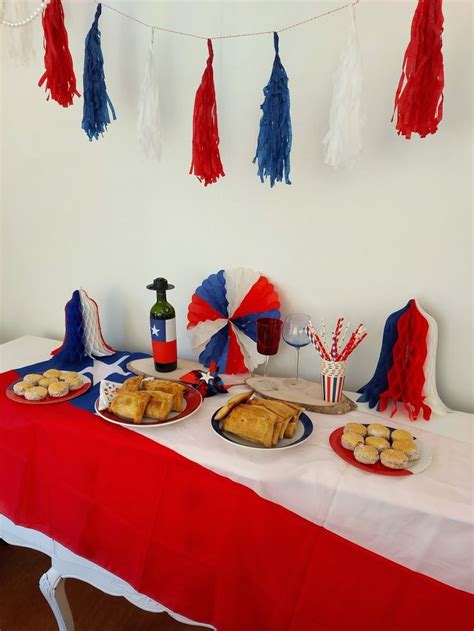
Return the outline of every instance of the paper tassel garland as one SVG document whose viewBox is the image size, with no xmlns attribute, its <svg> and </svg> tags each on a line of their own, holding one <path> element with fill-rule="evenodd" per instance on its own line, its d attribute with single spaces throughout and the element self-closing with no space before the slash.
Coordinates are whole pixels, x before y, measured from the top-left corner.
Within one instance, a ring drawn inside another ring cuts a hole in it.
<svg viewBox="0 0 474 631">
<path fill-rule="evenodd" d="M 396 128 L 398 133 L 410 139 L 412 133 L 418 133 L 422 138 L 436 132 L 443 115 L 443 101 L 444 73 L 442 49 L 443 16 L 442 9 L 442 0 L 418 0 L 418 5 L 415 12 L 411 28 L 411 38 L 405 53 L 402 72 L 395 97 L 394 117 L 397 110 L 397 117 Z"/>
<path fill-rule="evenodd" d="M 84 89 L 84 100 L 82 128 L 92 142 L 93 138 L 98 139 L 106 130 L 110 123 L 109 108 L 115 121 L 116 117 L 113 105 L 107 93 L 104 70 L 104 60 L 101 48 L 101 36 L 98 26 L 98 22 L 102 9 L 102 5 L 98 3 L 94 20 L 85 42 L 84 73 L 83 77 Z"/>
<path fill-rule="evenodd" d="M 290 154 L 292 142 L 292 132 L 290 112 L 290 96 L 288 86 L 288 77 L 279 56 L 279 35 L 274 31 L 274 39 L 275 57 L 269 82 L 264 89 L 264 101 L 261 107 L 263 113 L 260 122 L 260 129 L 258 137 L 256 153 L 253 163 L 258 162 L 258 175 L 263 183 L 265 177 L 270 177 L 270 186 L 274 187 L 275 181 L 280 182 L 284 179 L 286 184 L 291 184 L 289 179 L 290 167 Z"/>
<path fill-rule="evenodd" d="M 138 139 L 139 145 L 144 155 L 148 159 L 160 160 L 161 155 L 161 142 L 160 109 L 159 88 L 157 72 L 157 64 L 154 43 L 154 28 L 151 31 L 151 40 L 146 63 L 145 73 L 142 85 L 138 108 Z"/>
<path fill-rule="evenodd" d="M 195 175 L 205 186 L 216 182 L 220 177 L 225 176 L 219 152 L 219 138 L 215 89 L 213 71 L 213 51 L 212 42 L 209 38 L 207 42 L 209 55 L 199 88 L 196 92 L 194 105 L 193 122 L 192 159 L 189 173 Z"/>
<path fill-rule="evenodd" d="M 371 380 L 359 391 L 362 395 L 357 401 L 368 403 L 370 407 L 378 406 L 379 411 L 385 410 L 389 402 L 393 402 L 392 416 L 396 413 L 398 401 L 402 401 L 411 420 L 416 420 L 421 412 L 425 420 L 429 419 L 432 411 L 441 415 L 448 410 L 439 397 L 436 387 L 435 374 L 437 335 L 437 328 L 435 320 L 420 308 L 416 301 L 412 299 L 405 307 L 389 316 L 385 325 L 381 352 L 375 373 Z"/>
<path fill-rule="evenodd" d="M 362 146 L 361 137 L 361 100 L 363 83 L 361 57 L 356 27 L 354 6 L 352 6 L 350 34 L 340 59 L 339 66 L 334 78 L 333 94 L 329 120 L 329 129 L 323 141 L 325 148 L 325 163 L 335 168 L 342 167 L 352 167 L 360 156 Z"/>
<path fill-rule="evenodd" d="M 240 374 L 256 368 L 265 359 L 256 350 L 256 320 L 263 317 L 280 318 L 280 301 L 274 287 L 266 277 L 251 269 L 245 268 L 221 270 L 207 277 L 196 290 L 188 309 L 188 328 L 191 334 L 193 349 L 198 352 L 200 364 L 209 367 L 214 361 L 225 374 Z"/>
<path fill-rule="evenodd" d="M 66 364 L 76 362 L 86 356 L 93 357 L 101 357 L 113 355 L 116 351 L 107 344 L 102 335 L 98 308 L 97 303 L 82 289 L 73 291 L 71 299 L 65 306 L 65 337 L 62 345 L 52 353 Z"/>
<path fill-rule="evenodd" d="M 76 78 L 74 72 L 72 57 L 68 45 L 68 36 L 64 21 L 64 12 L 61 0 L 51 0 L 43 13 L 42 19 L 44 34 L 44 46 L 45 52 L 44 57 L 45 71 L 38 83 L 40 87 L 45 83 L 45 90 L 50 98 L 64 107 L 68 107 L 73 104 L 74 96 L 81 96 L 76 88 Z"/>
<path fill-rule="evenodd" d="M 37 24 L 30 23 L 20 28 L 11 28 L 5 38 L 7 55 L 19 66 L 28 65 L 35 59 L 36 53 L 35 40 Z M 22 0 L 3 0 L 0 4 L 0 16 L 9 22 L 16 23 L 24 19 L 29 13 L 31 9 L 31 4 Z"/>
</svg>

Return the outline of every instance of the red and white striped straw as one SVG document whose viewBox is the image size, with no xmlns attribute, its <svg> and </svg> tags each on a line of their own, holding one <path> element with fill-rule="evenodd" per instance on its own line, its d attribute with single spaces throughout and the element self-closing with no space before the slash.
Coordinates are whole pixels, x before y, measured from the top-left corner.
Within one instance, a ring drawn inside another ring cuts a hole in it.
<svg viewBox="0 0 474 631">
<path fill-rule="evenodd" d="M 306 332 L 312 343 L 315 348 L 320 355 L 323 359 L 330 360 L 330 356 L 326 350 L 323 343 L 314 329 L 311 322 L 309 322 L 306 328 Z"/>
</svg>

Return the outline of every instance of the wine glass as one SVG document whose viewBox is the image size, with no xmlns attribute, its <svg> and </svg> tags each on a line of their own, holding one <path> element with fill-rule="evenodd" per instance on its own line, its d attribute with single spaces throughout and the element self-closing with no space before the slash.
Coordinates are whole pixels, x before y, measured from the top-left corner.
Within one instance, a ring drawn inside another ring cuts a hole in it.
<svg viewBox="0 0 474 631">
<path fill-rule="evenodd" d="M 306 333 L 306 327 L 312 317 L 306 314 L 291 314 L 286 317 L 283 327 L 282 335 L 285 342 L 296 349 L 296 369 L 294 378 L 284 380 L 284 384 L 292 388 L 303 388 L 307 386 L 307 382 L 303 379 L 299 378 L 299 352 L 301 347 L 308 345 L 310 341 Z"/>
<path fill-rule="evenodd" d="M 278 388 L 276 384 L 268 379 L 266 379 L 267 375 L 269 356 L 277 354 L 281 335 L 282 321 L 275 318 L 259 318 L 256 322 L 257 351 L 261 354 L 266 356 L 264 368 L 263 379 L 258 379 L 255 383 L 255 387 L 260 390 L 274 390 Z"/>
</svg>

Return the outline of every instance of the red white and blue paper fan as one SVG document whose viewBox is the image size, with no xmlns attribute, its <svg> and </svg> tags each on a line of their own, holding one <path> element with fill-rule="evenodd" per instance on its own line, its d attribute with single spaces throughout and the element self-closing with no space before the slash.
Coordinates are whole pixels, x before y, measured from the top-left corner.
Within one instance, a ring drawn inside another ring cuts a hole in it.
<svg viewBox="0 0 474 631">
<path fill-rule="evenodd" d="M 265 358 L 257 352 L 256 341 L 256 320 L 263 317 L 280 318 L 280 301 L 274 287 L 265 276 L 251 269 L 244 268 L 223 270 L 211 275 L 196 289 L 188 309 L 188 328 L 191 334 L 193 348 L 199 355 L 199 361 L 208 368 L 214 360 L 222 374 L 239 374 L 254 370 Z"/>
</svg>

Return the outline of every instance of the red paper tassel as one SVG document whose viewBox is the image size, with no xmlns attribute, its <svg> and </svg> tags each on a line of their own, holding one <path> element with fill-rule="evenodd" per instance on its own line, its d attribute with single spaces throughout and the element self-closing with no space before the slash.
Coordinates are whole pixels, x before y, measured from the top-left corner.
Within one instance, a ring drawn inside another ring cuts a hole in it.
<svg viewBox="0 0 474 631">
<path fill-rule="evenodd" d="M 209 55 L 199 88 L 196 93 L 194 105 L 193 124 L 192 159 L 190 174 L 194 173 L 205 186 L 216 182 L 218 178 L 225 175 L 219 153 L 219 138 L 217 116 L 217 109 L 212 65 L 213 59 L 212 41 L 207 39 Z"/>
<path fill-rule="evenodd" d="M 61 0 L 51 0 L 42 14 L 42 20 L 44 32 L 44 43 L 45 53 L 44 57 L 45 71 L 38 83 L 40 87 L 45 83 L 45 91 L 49 93 L 47 99 L 51 98 L 64 107 L 72 106 L 74 95 L 80 96 L 77 90 L 72 58 L 68 46 L 68 36 L 64 21 L 64 13 Z"/>
<path fill-rule="evenodd" d="M 393 119 L 398 109 L 396 128 L 398 132 L 409 139 L 412 133 L 418 133 L 422 138 L 436 132 L 443 115 L 443 102 L 444 72 L 442 50 L 443 17 L 442 8 L 442 0 L 419 0 L 411 26 L 411 38 L 405 53 L 402 72 L 396 93 Z"/>
</svg>

